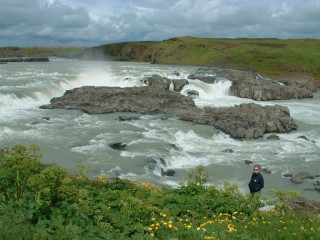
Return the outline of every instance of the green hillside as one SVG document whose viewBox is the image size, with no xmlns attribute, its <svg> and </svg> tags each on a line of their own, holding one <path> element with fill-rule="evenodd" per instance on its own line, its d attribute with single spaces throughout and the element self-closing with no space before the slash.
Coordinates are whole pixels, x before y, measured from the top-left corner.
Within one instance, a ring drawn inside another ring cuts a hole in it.
<svg viewBox="0 0 320 240">
<path fill-rule="evenodd" d="M 215 66 L 257 71 L 257 72 L 268 75 L 311 75 L 320 81 L 320 40 L 314 39 L 292 39 L 288 40 L 272 39 L 218 39 L 187 37 L 180 37 L 158 42 L 134 42 L 110 44 L 89 48 L 84 51 L 85 57 L 89 58 L 113 60 L 150 62 L 155 59 L 155 63 L 165 64 L 194 65 Z"/>
<path fill-rule="evenodd" d="M 73 58 L 77 58 L 81 57 L 83 50 L 87 47 L 28 47 L 24 48 L 16 47 L 3 47 L 1 48 L 0 49 L 0 58 L 21 57 L 62 57 Z"/>
<path fill-rule="evenodd" d="M 153 62 L 163 64 L 196 65 L 207 66 L 226 67 L 247 70 L 252 70 L 269 76 L 284 75 L 308 75 L 320 80 L 320 39 L 291 39 L 287 40 L 275 39 L 220 39 L 188 37 L 178 37 L 163 41 L 129 42 L 109 44 L 89 48 L 83 47 L 36 47 L 20 48 L 14 47 L 0 48 L 0 57 L 13 57 L 17 56 L 34 57 L 46 57 L 50 56 L 104 60 L 128 61 Z"/>
</svg>

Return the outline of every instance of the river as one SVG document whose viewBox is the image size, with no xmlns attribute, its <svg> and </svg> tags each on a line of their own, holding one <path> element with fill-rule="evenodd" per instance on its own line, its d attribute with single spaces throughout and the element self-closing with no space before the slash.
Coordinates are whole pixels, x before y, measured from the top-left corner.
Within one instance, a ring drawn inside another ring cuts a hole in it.
<svg viewBox="0 0 320 240">
<path fill-rule="evenodd" d="M 285 134 L 278 134 L 281 140 L 267 140 L 266 137 L 254 140 L 236 140 L 210 126 L 206 126 L 180 121 L 171 116 L 166 120 L 161 120 L 162 115 L 144 115 L 121 113 L 90 115 L 79 111 L 58 109 L 48 110 L 38 109 L 41 105 L 48 104 L 51 98 L 63 95 L 66 90 L 87 85 L 96 86 L 115 86 L 124 87 L 143 86 L 143 78 L 155 74 L 174 79 L 184 79 L 199 67 L 192 66 L 152 65 L 147 63 L 83 61 L 72 61 L 51 58 L 48 63 L 13 63 L 0 65 L 0 148 L 17 144 L 37 144 L 41 147 L 43 154 L 42 162 L 59 164 L 71 171 L 76 169 L 76 165 L 81 164 L 91 167 L 90 175 L 107 174 L 124 178 L 175 187 L 186 180 L 185 176 L 198 165 L 204 165 L 206 170 L 214 176 L 209 176 L 209 184 L 220 184 L 226 181 L 238 184 L 243 194 L 248 192 L 247 185 L 252 172 L 253 165 L 246 165 L 243 160 L 249 160 L 271 170 L 271 174 L 263 173 L 266 185 L 263 194 L 272 188 L 288 190 L 299 190 L 302 195 L 310 199 L 319 200 L 320 194 L 313 190 L 313 180 L 306 180 L 301 184 L 295 185 L 288 179 L 281 177 L 285 173 L 295 173 L 299 171 L 307 171 L 315 175 L 320 174 L 320 92 L 315 93 L 313 99 L 264 102 L 255 102 L 264 105 L 280 104 L 288 107 L 298 126 L 298 130 Z M 200 95 L 195 101 L 199 107 L 210 106 L 220 107 L 256 101 L 229 96 L 227 92 L 232 83 L 225 79 L 215 84 L 207 84 L 197 80 L 190 80 L 190 84 L 184 87 L 181 94 L 185 94 L 190 89 L 197 90 Z M 119 141 L 129 144 L 125 150 L 119 151 L 107 147 L 109 143 Z M 174 177 L 161 177 L 161 167 L 176 170 Z M 141 117 L 137 120 L 118 122 L 117 117 L 121 115 Z M 155 158 L 161 164 L 160 158 L 164 159 L 167 166 L 155 166 L 149 163 Z M 306 136 L 310 141 L 297 137 Z M 232 148 L 233 152 L 227 150 Z"/>
</svg>

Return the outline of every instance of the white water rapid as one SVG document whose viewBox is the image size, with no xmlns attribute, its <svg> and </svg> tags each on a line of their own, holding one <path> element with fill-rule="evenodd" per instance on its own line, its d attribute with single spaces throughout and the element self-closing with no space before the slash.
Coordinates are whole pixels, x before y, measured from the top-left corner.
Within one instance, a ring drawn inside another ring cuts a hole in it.
<svg viewBox="0 0 320 240">
<path fill-rule="evenodd" d="M 312 190 L 314 180 L 305 180 L 301 185 L 293 185 L 289 179 L 283 179 L 281 174 L 289 172 L 308 171 L 315 175 L 320 174 L 320 93 L 315 93 L 314 99 L 262 102 L 255 103 L 266 105 L 280 104 L 289 107 L 292 116 L 298 124 L 298 130 L 285 134 L 278 134 L 281 140 L 267 140 L 266 137 L 260 139 L 239 141 L 234 139 L 210 126 L 206 126 L 180 121 L 171 116 L 166 120 L 161 120 L 162 115 L 145 115 L 122 113 L 91 115 L 78 111 L 57 109 L 48 110 L 38 109 L 41 105 L 49 103 L 51 98 L 63 95 L 66 90 L 87 85 L 96 86 L 128 87 L 143 86 L 145 77 L 156 74 L 173 79 L 185 79 L 197 69 L 197 67 L 158 65 L 152 65 L 144 63 L 67 61 L 58 59 L 45 63 L 12 63 L 0 66 L 0 148 L 17 144 L 39 144 L 44 156 L 42 161 L 46 163 L 55 163 L 72 170 L 79 164 L 90 165 L 92 169 L 91 175 L 106 173 L 115 176 L 165 185 L 178 186 L 180 181 L 185 181 L 185 176 L 198 165 L 204 165 L 207 171 L 214 174 L 209 180 L 209 184 L 219 184 L 225 181 L 236 183 L 244 193 L 248 192 L 247 186 L 253 166 L 244 164 L 244 160 L 249 160 L 271 170 L 272 174 L 264 174 L 266 185 L 264 192 L 271 188 L 299 190 L 303 195 L 311 199 L 319 199 L 319 193 Z M 249 99 L 242 99 L 230 95 L 231 80 L 221 78 L 213 84 L 208 84 L 196 79 L 189 81 L 180 94 L 187 95 L 188 91 L 193 90 L 199 92 L 199 97 L 194 99 L 197 106 L 201 107 L 210 106 L 214 107 L 231 106 L 242 103 L 255 102 Z M 128 144 L 127 149 L 120 151 L 114 150 L 108 147 L 108 143 L 120 141 Z M 172 177 L 161 177 L 161 168 L 175 170 L 176 174 Z M 117 117 L 121 115 L 136 116 L 139 120 L 118 122 Z M 309 141 L 298 136 L 305 136 Z"/>
</svg>

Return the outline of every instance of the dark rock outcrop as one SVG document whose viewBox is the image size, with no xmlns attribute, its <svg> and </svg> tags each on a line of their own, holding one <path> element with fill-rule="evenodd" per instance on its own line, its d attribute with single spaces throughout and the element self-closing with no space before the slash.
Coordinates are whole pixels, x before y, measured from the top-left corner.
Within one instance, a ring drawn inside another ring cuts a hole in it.
<svg viewBox="0 0 320 240">
<path fill-rule="evenodd" d="M 119 116 L 118 119 L 119 122 L 125 121 L 138 120 L 139 118 L 131 116 Z"/>
<path fill-rule="evenodd" d="M 297 138 L 303 139 L 307 141 L 311 141 L 305 136 L 298 136 Z"/>
<path fill-rule="evenodd" d="M 271 140 L 280 140 L 280 137 L 279 136 L 275 134 L 273 134 L 269 135 L 266 139 Z"/>
<path fill-rule="evenodd" d="M 244 98 L 248 98 L 260 101 L 274 100 L 291 99 L 311 98 L 313 95 L 312 91 L 317 90 L 313 87 L 309 87 L 309 85 L 315 85 L 315 80 L 311 78 L 307 77 L 292 77 L 292 79 L 298 78 L 294 81 L 290 81 L 291 78 L 279 78 L 275 80 L 271 79 L 266 79 L 262 77 L 258 74 L 251 72 L 228 70 L 217 71 L 217 76 L 226 78 L 233 82 L 231 89 L 231 94 L 240 97 Z M 281 81 L 290 82 L 290 84 L 286 84 Z"/>
<path fill-rule="evenodd" d="M 127 144 L 125 143 L 119 142 L 115 142 L 117 143 L 112 143 L 108 144 L 109 147 L 116 150 L 122 150 L 126 148 Z"/>
<path fill-rule="evenodd" d="M 234 150 L 232 149 L 225 149 L 223 150 L 222 151 L 222 152 L 227 153 L 234 153 Z"/>
<path fill-rule="evenodd" d="M 173 85 L 174 87 L 174 91 L 178 92 L 182 92 L 180 91 L 184 88 L 183 87 L 189 84 L 189 81 L 185 79 L 180 79 L 182 80 L 172 80 Z"/>
<path fill-rule="evenodd" d="M 188 96 L 192 98 L 196 98 L 199 97 L 199 92 L 195 90 L 188 90 L 187 93 Z"/>
<path fill-rule="evenodd" d="M 265 173 L 271 174 L 272 171 L 271 170 L 267 168 L 263 168 L 262 171 Z"/>
<path fill-rule="evenodd" d="M 153 76 L 146 78 L 144 81 L 145 84 L 153 88 L 168 90 L 169 90 L 171 83 L 173 84 L 174 90 L 176 92 L 181 92 L 184 86 L 189 84 L 188 80 L 184 79 L 175 79 L 171 80 L 165 77 L 161 77 L 160 75 L 153 75 Z"/>
<path fill-rule="evenodd" d="M 174 176 L 175 172 L 176 171 L 171 169 L 165 170 L 162 168 L 161 169 L 161 175 L 164 176 Z"/>
<path fill-rule="evenodd" d="M 15 57 L 13 58 L 0 58 L 0 62 L 6 62 L 4 63 L 9 62 L 49 62 L 49 58 L 47 57 Z"/>
<path fill-rule="evenodd" d="M 161 77 L 160 75 L 154 75 L 152 76 L 147 78 L 145 81 L 146 84 L 151 87 L 160 90 L 169 90 L 171 82 L 171 80 L 165 77 Z"/>
<path fill-rule="evenodd" d="M 247 165 L 249 165 L 253 163 L 252 161 L 248 160 L 244 160 L 244 163 Z"/>
<path fill-rule="evenodd" d="M 290 180 L 294 183 L 298 184 L 303 182 L 303 179 L 308 178 L 313 179 L 314 177 L 313 175 L 307 172 L 298 172 L 298 173 L 294 175 L 294 177 Z"/>
<path fill-rule="evenodd" d="M 243 71 L 227 69 L 221 70 L 206 68 L 200 68 L 199 70 L 189 76 L 188 79 L 197 79 L 207 83 L 214 83 L 219 78 L 229 79 L 232 83 L 230 94 L 239 97 L 253 99 L 259 101 L 293 99 L 309 98 L 313 97 L 313 92 L 317 90 L 319 86 L 318 82 L 311 77 L 303 76 L 279 77 L 275 79 L 271 79 L 265 78 L 256 73 L 248 71 Z"/>
<path fill-rule="evenodd" d="M 274 106 L 262 106 L 255 104 L 243 104 L 232 107 L 216 108 L 200 108 L 196 107 L 194 102 L 191 98 L 172 91 L 168 90 L 170 83 L 165 79 L 157 77 L 149 79 L 149 86 L 145 87 L 122 88 L 114 87 L 96 87 L 88 86 L 69 90 L 61 97 L 52 99 L 48 105 L 40 106 L 44 109 L 62 108 L 65 109 L 77 109 L 91 114 L 95 114 L 119 112 L 130 112 L 144 114 L 174 114 L 178 116 L 180 120 L 189 121 L 199 124 L 210 125 L 215 127 L 230 135 L 231 137 L 240 139 L 243 138 L 249 139 L 262 137 L 264 133 L 272 133 L 276 132 L 283 133 L 296 129 L 296 125 L 290 115 L 288 108 L 276 105 Z"/>
<path fill-rule="evenodd" d="M 180 73 L 176 71 L 175 70 L 172 74 L 176 76 L 180 76 Z"/>
<path fill-rule="evenodd" d="M 287 178 L 292 178 L 293 176 L 293 174 L 291 173 L 286 173 L 281 176 Z"/>
<path fill-rule="evenodd" d="M 182 149 L 175 144 L 169 144 L 169 146 L 177 151 L 181 151 Z"/>
<path fill-rule="evenodd" d="M 288 206 L 292 209 L 296 211 L 301 211 L 305 212 L 305 211 L 317 213 L 320 213 L 320 202 L 309 200 L 305 198 L 299 197 L 301 198 L 297 198 L 291 199 L 288 201 Z"/>
<path fill-rule="evenodd" d="M 216 77 L 214 76 L 207 76 L 207 74 L 203 72 L 199 72 L 201 73 L 195 73 L 188 76 L 188 79 L 197 80 L 199 80 L 209 84 L 213 84 L 216 80 Z"/>
<path fill-rule="evenodd" d="M 205 108 L 198 111 L 182 111 L 179 115 L 181 120 L 190 121 L 195 123 L 215 126 L 217 128 L 228 134 L 234 138 L 244 138 L 246 139 L 263 137 L 263 134 L 277 132 L 282 133 L 289 132 L 297 127 L 290 115 L 288 108 L 279 105 L 262 107 L 262 106 L 255 104 L 241 104 L 233 107 L 213 108 Z"/>
</svg>

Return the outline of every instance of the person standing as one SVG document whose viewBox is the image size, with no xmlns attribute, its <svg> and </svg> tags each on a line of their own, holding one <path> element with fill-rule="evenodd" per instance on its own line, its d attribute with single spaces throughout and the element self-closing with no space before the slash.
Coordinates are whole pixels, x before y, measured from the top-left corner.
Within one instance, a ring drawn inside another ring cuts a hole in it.
<svg viewBox="0 0 320 240">
<path fill-rule="evenodd" d="M 255 165 L 253 169 L 254 171 L 251 177 L 251 179 L 248 185 L 250 190 L 250 192 L 252 195 L 253 198 L 254 196 L 255 195 L 260 195 L 261 193 L 261 189 L 264 188 L 264 179 L 261 173 L 260 172 L 261 168 L 260 165 Z"/>
</svg>

